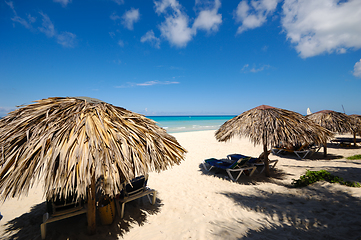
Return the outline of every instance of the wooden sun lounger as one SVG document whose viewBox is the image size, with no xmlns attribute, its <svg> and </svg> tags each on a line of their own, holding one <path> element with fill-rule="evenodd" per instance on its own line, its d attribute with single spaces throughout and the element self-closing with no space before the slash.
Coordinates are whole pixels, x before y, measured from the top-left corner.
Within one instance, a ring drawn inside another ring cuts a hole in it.
<svg viewBox="0 0 361 240">
<path fill-rule="evenodd" d="M 124 211 L 125 205 L 126 203 L 140 198 L 144 196 L 147 196 L 152 205 L 154 205 L 156 200 L 156 190 L 151 189 L 146 186 L 148 177 L 146 176 L 141 176 L 132 180 L 131 184 L 125 184 L 122 191 L 121 196 L 120 196 L 115 200 L 118 214 L 122 219 L 124 216 Z M 152 195 L 152 199 L 151 199 L 149 195 Z"/>
<path fill-rule="evenodd" d="M 49 215 L 49 212 L 46 212 L 43 216 L 43 222 L 41 225 L 41 238 L 44 239 L 46 238 L 46 225 L 50 223 L 68 218 L 79 215 L 87 213 L 87 208 L 79 202 L 73 202 L 66 204 L 56 205 L 52 202 L 53 213 Z"/>
<path fill-rule="evenodd" d="M 317 146 L 310 147 L 310 145 L 309 144 L 305 144 L 303 145 L 297 149 L 290 149 L 282 147 L 276 147 L 272 148 L 272 153 L 276 155 L 278 155 L 284 153 L 294 153 L 299 159 L 303 159 L 307 156 L 312 156 L 314 153 L 319 151 L 320 147 L 315 147 Z"/>
<path fill-rule="evenodd" d="M 263 161 L 258 158 L 251 157 L 240 154 L 234 153 L 236 154 L 231 154 L 227 155 L 227 159 L 228 159 L 231 161 L 235 161 L 240 159 L 249 158 L 251 159 L 247 162 L 252 166 L 256 166 L 259 173 L 262 173 L 265 169 L 265 165 Z M 270 160 L 269 158 L 269 167 L 271 168 L 275 168 L 275 167 L 278 162 L 278 160 Z M 261 168 L 261 170 L 258 169 Z"/>
<path fill-rule="evenodd" d="M 354 143 L 354 138 L 346 138 L 338 137 L 340 138 L 333 139 L 332 138 L 331 143 L 340 144 L 350 145 Z M 361 139 L 360 138 L 356 138 L 356 143 L 361 143 Z"/>
</svg>

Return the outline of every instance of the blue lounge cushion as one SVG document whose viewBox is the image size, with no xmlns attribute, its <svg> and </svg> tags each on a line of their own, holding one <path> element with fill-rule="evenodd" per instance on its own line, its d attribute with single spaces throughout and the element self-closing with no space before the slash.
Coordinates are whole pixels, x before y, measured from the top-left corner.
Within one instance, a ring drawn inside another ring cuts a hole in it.
<svg viewBox="0 0 361 240">
<path fill-rule="evenodd" d="M 231 165 L 235 163 L 231 163 L 220 160 L 213 158 L 209 159 L 207 159 L 204 161 L 212 166 L 216 166 L 215 167 L 223 169 L 227 169 L 230 168 Z"/>
</svg>

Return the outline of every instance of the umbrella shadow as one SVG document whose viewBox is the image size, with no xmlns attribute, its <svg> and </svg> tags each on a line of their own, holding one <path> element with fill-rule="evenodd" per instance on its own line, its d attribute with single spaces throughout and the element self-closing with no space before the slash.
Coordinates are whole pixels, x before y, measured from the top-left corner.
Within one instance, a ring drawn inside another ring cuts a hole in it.
<svg viewBox="0 0 361 240">
<path fill-rule="evenodd" d="M 359 145 L 354 146 L 353 143 L 351 145 L 347 146 L 341 146 L 340 144 L 328 143 L 327 144 L 327 148 L 337 149 L 341 149 L 345 150 L 350 149 L 350 150 L 359 149 L 361 148 Z"/>
<path fill-rule="evenodd" d="M 46 239 L 56 240 L 65 239 L 71 240 L 74 239 L 99 239 L 114 240 L 125 235 L 127 232 L 131 231 L 132 227 L 136 225 L 141 226 L 147 222 L 147 216 L 159 213 L 163 204 L 159 198 L 156 199 L 156 203 L 153 205 L 144 197 L 130 202 L 125 205 L 124 216 L 122 219 L 116 213 L 113 223 L 109 225 L 102 225 L 98 213 L 97 214 L 97 230 L 95 235 L 88 235 L 87 226 L 87 219 L 86 214 L 84 214 L 54 222 L 47 224 Z M 18 240 L 41 239 L 40 228 L 42 221 L 43 215 L 46 211 L 46 204 L 44 201 L 43 203 L 33 206 L 29 212 L 11 220 L 4 224 L 5 239 L 16 239 Z"/>
<path fill-rule="evenodd" d="M 338 160 L 344 158 L 344 156 L 340 155 L 327 153 L 327 155 L 328 156 L 324 157 L 324 153 L 322 152 L 317 152 L 313 154 L 309 159 L 310 160 Z"/>
<path fill-rule="evenodd" d="M 235 236 L 235 239 L 359 239 L 360 233 L 361 219 L 358 217 L 361 213 L 361 204 L 358 198 L 352 196 L 345 191 L 336 190 L 331 184 L 322 184 L 317 184 L 288 193 L 284 192 L 275 192 L 271 189 L 265 190 L 255 189 L 256 192 L 250 194 L 230 192 L 225 192 L 219 193 L 233 200 L 235 204 L 251 213 L 241 215 L 236 219 L 230 219 L 230 221 L 216 221 L 212 222 L 215 230 L 213 234 L 217 236 Z M 255 213 L 257 217 L 253 217 Z M 245 224 L 248 228 L 244 228 Z"/>
<path fill-rule="evenodd" d="M 38 204 L 31 207 L 30 212 L 24 214 L 18 217 L 11 220 L 4 224 L 4 239 L 41 239 L 40 232 L 40 224 L 42 223 L 42 219 L 43 215 L 46 211 L 46 203 L 45 202 Z"/>
<path fill-rule="evenodd" d="M 329 152 L 325 158 L 323 152 L 316 152 L 311 155 L 312 156 L 307 156 L 303 159 L 298 158 L 294 153 L 281 153 L 274 156 L 276 156 L 280 158 L 296 160 L 300 161 L 315 160 L 336 160 L 344 158 L 345 157 L 341 155 L 331 154 Z"/>
<path fill-rule="evenodd" d="M 236 182 L 242 185 L 257 185 L 261 183 L 270 182 L 275 184 L 276 180 L 281 180 L 286 179 L 286 176 L 291 174 L 289 174 L 280 169 L 274 168 L 270 168 L 270 177 L 266 177 L 263 171 L 262 173 L 258 172 L 260 171 L 262 167 L 258 167 L 257 169 L 252 176 L 249 176 L 242 173 L 242 174 Z M 213 177 L 233 182 L 233 180 L 229 178 L 228 174 L 225 170 L 219 169 L 214 168 L 209 171 L 205 170 L 205 169 L 202 163 L 199 166 L 200 170 L 203 175 L 213 176 Z"/>
</svg>

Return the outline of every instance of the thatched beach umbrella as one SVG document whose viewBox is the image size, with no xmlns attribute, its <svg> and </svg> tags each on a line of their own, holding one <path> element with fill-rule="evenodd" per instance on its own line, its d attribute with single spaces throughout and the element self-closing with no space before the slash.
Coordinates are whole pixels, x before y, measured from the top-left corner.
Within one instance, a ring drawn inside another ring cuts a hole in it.
<svg viewBox="0 0 361 240">
<path fill-rule="evenodd" d="M 175 164 L 179 164 L 184 159 L 185 149 L 181 147 L 174 137 L 168 134 L 153 121 L 141 115 L 101 101 L 84 97 L 74 98 L 63 98 L 55 97 L 41 100 L 11 112 L 0 121 L 0 185 L 1 199 L 4 200 L 8 197 L 18 197 L 22 194 L 27 194 L 32 185 L 39 181 L 43 181 L 44 195 L 55 194 L 65 197 L 75 193 L 77 197 L 88 200 L 88 221 L 90 233 L 95 233 L 95 181 L 101 177 L 105 177 L 109 186 L 107 194 L 111 197 L 119 193 L 123 182 L 129 182 L 138 175 L 146 174 L 150 171 L 162 171 Z"/>
<path fill-rule="evenodd" d="M 353 114 L 348 116 L 352 117 L 351 118 L 351 122 L 352 128 L 354 139 L 354 146 L 356 146 L 356 134 L 357 134 L 361 135 L 361 115 Z"/>
<path fill-rule="evenodd" d="M 269 177 L 269 163 L 267 155 L 267 148 L 278 145 L 282 142 L 284 144 L 311 143 L 320 144 L 332 136 L 331 132 L 316 124 L 306 118 L 300 114 L 292 111 L 277 108 L 265 105 L 260 106 L 247 111 L 227 121 L 216 131 L 215 136 L 218 141 L 227 141 L 236 135 L 247 137 L 255 144 L 262 144 L 264 151 L 264 161 L 266 169 L 265 174 Z"/>
<path fill-rule="evenodd" d="M 311 120 L 332 132 L 341 134 L 344 133 L 352 132 L 351 122 L 351 118 L 347 115 L 343 113 L 338 112 L 329 110 L 322 110 L 307 116 L 307 118 L 311 119 Z M 325 142 L 323 143 L 324 149 L 324 155 L 326 158 L 327 152 L 327 143 Z"/>
</svg>

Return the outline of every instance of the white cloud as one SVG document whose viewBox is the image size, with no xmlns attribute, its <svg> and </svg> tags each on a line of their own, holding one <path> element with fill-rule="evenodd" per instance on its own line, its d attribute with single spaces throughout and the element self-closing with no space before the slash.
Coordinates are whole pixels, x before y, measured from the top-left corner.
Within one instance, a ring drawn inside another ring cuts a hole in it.
<svg viewBox="0 0 361 240">
<path fill-rule="evenodd" d="M 178 84 L 179 84 L 179 82 L 171 81 L 166 81 L 162 82 L 157 80 L 153 81 L 149 81 L 142 83 L 137 83 L 136 86 L 145 86 L 160 85 Z"/>
<path fill-rule="evenodd" d="M 220 8 L 221 4 L 219 0 L 215 0 L 214 3 L 214 8 L 212 9 L 201 10 L 198 16 L 195 20 L 193 24 L 193 28 L 195 32 L 198 29 L 202 29 L 207 31 L 208 32 L 214 32 L 218 31 L 219 26 L 222 22 L 222 15 L 218 13 L 218 9 Z M 199 4 L 199 1 L 197 1 L 196 4 Z"/>
<path fill-rule="evenodd" d="M 139 21 L 140 18 L 139 9 L 135 9 L 131 8 L 133 9 L 126 11 L 122 17 L 122 23 L 127 29 L 132 30 L 135 28 L 133 26 L 135 22 Z"/>
<path fill-rule="evenodd" d="M 237 35 L 247 30 L 256 28 L 262 26 L 266 21 L 268 16 L 270 16 L 276 9 L 277 5 L 280 0 L 258 0 L 260 1 L 252 0 L 250 2 L 247 0 L 242 0 L 238 5 L 235 12 L 235 16 L 236 22 L 242 24 L 237 31 Z"/>
<path fill-rule="evenodd" d="M 47 36 L 51 38 L 52 37 L 55 35 L 55 31 L 54 26 L 49 17 L 45 14 L 41 12 L 39 13 L 43 16 L 42 23 L 42 27 L 39 27 L 39 30 L 45 34 Z"/>
<path fill-rule="evenodd" d="M 249 64 L 245 64 L 242 68 L 241 70 L 242 72 L 246 71 L 246 70 L 249 66 Z"/>
<path fill-rule="evenodd" d="M 35 23 L 36 22 L 36 18 L 31 16 L 30 14 L 27 14 L 28 19 L 30 23 Z"/>
<path fill-rule="evenodd" d="M 287 34 L 287 38 L 294 44 L 297 51 L 302 58 L 312 57 L 324 53 L 345 53 L 347 49 L 353 48 L 357 49 L 361 47 L 361 0 L 355 0 L 344 1 L 328 0 L 307 1 L 285 0 L 283 7 L 284 16 L 282 22 L 284 30 Z"/>
<path fill-rule="evenodd" d="M 142 36 L 140 41 L 143 43 L 146 42 L 150 42 L 150 44 L 154 46 L 154 47 L 159 49 L 160 47 L 160 39 L 156 37 L 155 36 L 153 30 L 151 30 L 146 33 L 146 34 Z"/>
<path fill-rule="evenodd" d="M 10 19 L 14 22 L 20 23 L 22 25 L 26 28 L 28 29 L 32 29 L 32 25 L 30 25 L 36 21 L 36 18 L 32 17 L 29 13 L 28 16 L 28 21 L 20 17 L 15 10 L 14 6 L 12 1 L 7 2 L 5 1 L 6 4 L 10 7 L 13 12 L 14 16 L 14 17 Z"/>
<path fill-rule="evenodd" d="M 5 2 L 12 10 L 15 15 L 16 15 L 16 13 L 15 9 L 13 5 L 13 2 L 11 1 L 7 2 L 6 0 Z"/>
<path fill-rule="evenodd" d="M 161 35 L 168 40 L 171 44 L 176 46 L 179 47 L 185 47 L 190 40 L 192 39 L 193 33 L 192 29 L 188 27 L 188 17 L 187 15 L 179 14 L 174 14 L 176 15 L 166 17 L 166 20 L 160 26 Z"/>
<path fill-rule="evenodd" d="M 119 39 L 118 44 L 120 47 L 124 47 L 124 43 L 121 39 L 120 41 Z"/>
<path fill-rule="evenodd" d="M 41 14 L 43 18 L 42 21 L 42 27 L 39 27 L 39 30 L 44 33 L 47 37 L 51 38 L 55 38 L 58 44 L 60 44 L 64 47 L 74 47 L 76 39 L 76 35 L 67 31 L 59 33 L 56 31 L 54 26 L 49 17 L 45 14 L 41 12 L 40 11 L 40 16 Z"/>
<path fill-rule="evenodd" d="M 207 6 L 200 9 L 199 13 L 194 22 L 192 27 L 190 27 L 189 18 L 187 14 L 183 10 L 182 12 L 183 7 L 179 4 L 177 0 L 161 0 L 157 1 L 154 1 L 155 7 L 155 11 L 158 15 L 165 14 L 165 21 L 160 24 L 159 28 L 161 32 L 161 36 L 170 42 L 171 45 L 178 47 L 185 47 L 192 38 L 196 35 L 198 28 L 206 31 L 209 33 L 218 31 L 219 26 L 222 22 L 222 15 L 218 13 L 218 9 L 219 9 L 221 5 L 220 0 L 214 0 L 214 3 L 208 0 L 204 1 L 196 0 L 196 6 L 202 4 Z"/>
<path fill-rule="evenodd" d="M 360 61 L 355 63 L 354 68 L 353 74 L 356 78 L 357 77 L 361 78 L 361 58 Z"/>
<path fill-rule="evenodd" d="M 258 68 L 252 67 L 254 68 L 250 69 L 250 72 L 256 73 L 257 72 L 263 71 L 271 67 L 269 66 L 271 65 L 264 65 Z"/>
<path fill-rule="evenodd" d="M 173 45 L 179 47 L 185 47 L 192 38 L 193 32 L 191 28 L 188 25 L 189 20 L 187 15 L 181 11 L 182 6 L 175 0 L 163 0 L 159 1 L 154 1 L 156 12 L 158 14 L 166 14 L 165 21 L 161 23 L 159 27 L 162 36 L 166 39 Z M 170 10 L 171 14 L 167 14 L 168 9 Z"/>
<path fill-rule="evenodd" d="M 14 16 L 11 20 L 15 22 L 17 22 L 24 26 L 24 27 L 28 29 L 32 29 L 32 27 L 31 22 L 29 22 L 22 18 L 18 16 Z"/>
<path fill-rule="evenodd" d="M 10 112 L 15 110 L 16 109 L 4 107 L 0 107 L 0 118 L 5 116 Z"/>
<path fill-rule="evenodd" d="M 111 0 L 114 2 L 119 5 L 120 5 L 124 4 L 124 0 Z"/>
<path fill-rule="evenodd" d="M 114 21 L 119 20 L 117 19 L 121 19 L 122 18 L 115 13 L 111 13 L 113 14 L 110 16 L 110 20 L 111 19 Z"/>
<path fill-rule="evenodd" d="M 71 3 L 73 1 L 71 0 L 52 0 L 55 2 L 59 3 L 64 7 L 66 7 L 68 3 Z"/>
<path fill-rule="evenodd" d="M 42 23 L 41 27 L 36 28 L 41 32 L 44 33 L 47 37 L 51 38 L 55 38 L 57 43 L 65 47 L 74 47 L 76 38 L 76 35 L 67 31 L 59 33 L 56 31 L 54 25 L 48 16 L 48 15 L 41 12 L 38 13 L 42 16 Z M 28 20 L 26 20 L 20 17 L 15 10 L 12 0 L 8 2 L 4 2 L 12 9 L 14 16 L 11 20 L 19 23 L 29 30 L 35 30 L 32 25 L 36 22 L 36 18 L 27 13 L 27 16 Z"/>
<path fill-rule="evenodd" d="M 269 69 L 271 66 L 267 64 L 265 64 L 257 68 L 258 67 L 254 67 L 250 68 L 249 64 L 245 64 L 240 71 L 245 73 L 250 72 L 255 73 L 263 71 Z"/>
<path fill-rule="evenodd" d="M 142 83 L 133 83 L 129 82 L 124 85 L 118 86 L 115 87 L 118 88 L 122 88 L 135 87 L 139 86 L 140 87 L 144 87 L 156 85 L 166 85 L 175 84 L 179 84 L 179 82 L 175 81 L 161 81 L 155 80 L 153 81 L 149 81 Z"/>
<path fill-rule="evenodd" d="M 56 34 L 56 39 L 57 43 L 58 43 L 65 47 L 74 47 L 76 38 L 76 35 L 72 33 L 68 32 L 63 32 L 60 34 Z"/>
<path fill-rule="evenodd" d="M 159 15 L 163 13 L 165 13 L 167 8 L 171 8 L 173 10 L 177 12 L 179 12 L 181 8 L 181 5 L 179 4 L 177 0 L 162 0 L 160 1 L 154 1 L 155 6 L 156 10 L 156 13 Z"/>
</svg>

